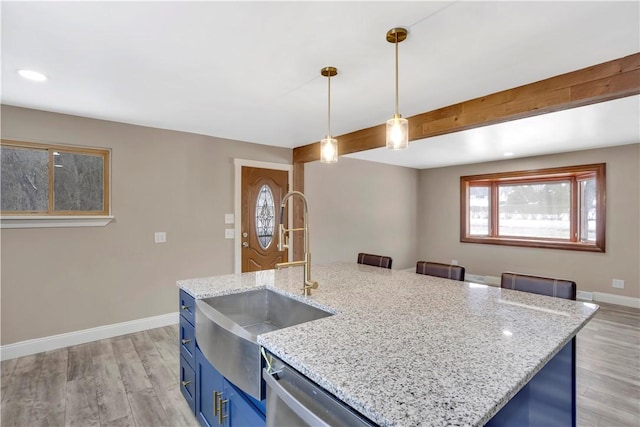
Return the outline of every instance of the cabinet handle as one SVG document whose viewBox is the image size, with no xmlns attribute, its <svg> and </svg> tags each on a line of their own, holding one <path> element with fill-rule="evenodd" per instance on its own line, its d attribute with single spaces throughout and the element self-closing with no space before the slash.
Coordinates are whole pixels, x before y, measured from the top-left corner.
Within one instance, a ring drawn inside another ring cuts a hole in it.
<svg viewBox="0 0 640 427">
<path fill-rule="evenodd" d="M 219 424 L 222 425 L 223 425 L 224 419 L 228 418 L 228 415 L 223 415 L 223 405 L 227 403 L 228 401 L 228 399 L 223 400 L 221 399 L 220 398 L 218 416 Z M 220 393 L 220 397 L 222 394 L 223 393 Z"/>
<path fill-rule="evenodd" d="M 219 408 L 218 407 L 218 399 L 221 394 L 220 392 L 214 391 L 213 401 L 214 411 L 214 417 L 218 415 Z"/>
<path fill-rule="evenodd" d="M 187 310 L 191 308 L 191 306 L 183 305 L 181 305 L 181 309 L 183 310 Z"/>
<path fill-rule="evenodd" d="M 181 343 L 184 345 L 189 344 L 187 343 L 191 342 L 191 339 L 183 339 L 182 338 Z"/>
<path fill-rule="evenodd" d="M 185 387 L 192 382 L 190 381 L 182 381 L 182 386 Z"/>
</svg>

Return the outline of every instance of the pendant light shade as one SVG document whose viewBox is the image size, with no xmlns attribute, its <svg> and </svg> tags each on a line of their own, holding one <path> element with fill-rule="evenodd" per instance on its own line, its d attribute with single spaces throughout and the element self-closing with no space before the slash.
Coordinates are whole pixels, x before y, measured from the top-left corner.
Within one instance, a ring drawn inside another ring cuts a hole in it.
<svg viewBox="0 0 640 427">
<path fill-rule="evenodd" d="M 395 113 L 393 117 L 387 121 L 386 128 L 386 146 L 390 149 L 396 150 L 408 148 L 409 143 L 408 120 L 401 117 L 398 110 L 398 91 L 398 44 L 406 39 L 408 33 L 405 28 L 393 28 L 387 32 L 386 37 L 387 41 L 395 44 L 395 92 L 396 96 L 395 101 Z"/>
<path fill-rule="evenodd" d="M 325 138 L 321 140 L 320 148 L 321 150 L 321 163 L 336 163 L 338 159 L 338 149 L 337 140 L 331 136 L 330 125 L 331 97 L 331 90 L 330 81 L 332 77 L 337 75 L 337 68 L 329 66 L 321 69 L 321 75 L 327 77 L 328 85 L 328 106 L 327 133 Z"/>
<path fill-rule="evenodd" d="M 328 137 L 321 140 L 321 163 L 336 163 L 338 159 L 338 154 L 337 139 L 332 138 Z"/>
<path fill-rule="evenodd" d="M 408 148 L 409 143 L 408 139 L 408 120 L 402 117 L 398 114 L 394 114 L 394 117 L 390 119 L 386 122 L 386 144 L 387 148 L 395 150 L 405 149 Z"/>
</svg>

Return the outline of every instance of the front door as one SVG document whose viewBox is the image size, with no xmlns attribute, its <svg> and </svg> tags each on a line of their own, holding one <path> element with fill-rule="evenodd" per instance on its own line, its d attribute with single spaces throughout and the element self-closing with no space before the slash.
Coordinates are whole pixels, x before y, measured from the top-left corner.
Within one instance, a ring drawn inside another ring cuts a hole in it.
<svg viewBox="0 0 640 427">
<path fill-rule="evenodd" d="M 241 203 L 242 207 L 241 230 L 242 260 L 242 272 L 249 272 L 275 268 L 276 263 L 288 261 L 288 253 L 286 249 L 282 252 L 278 251 L 278 228 L 280 221 L 280 206 L 287 189 L 288 177 L 288 172 L 283 170 L 266 169 L 243 166 L 241 177 Z M 286 226 L 286 211 L 284 222 Z"/>
</svg>

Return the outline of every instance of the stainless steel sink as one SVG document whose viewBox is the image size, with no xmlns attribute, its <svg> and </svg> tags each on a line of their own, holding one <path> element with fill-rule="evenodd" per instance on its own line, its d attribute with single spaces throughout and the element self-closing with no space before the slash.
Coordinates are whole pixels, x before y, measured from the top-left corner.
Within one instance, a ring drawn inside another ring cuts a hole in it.
<svg viewBox="0 0 640 427">
<path fill-rule="evenodd" d="M 202 352 L 217 370 L 235 385 L 256 399 L 261 400 L 265 397 L 265 390 L 261 375 L 263 365 L 260 353 L 260 348 L 256 340 L 257 335 L 329 316 L 333 314 L 268 289 L 262 289 L 197 300 L 195 318 L 196 339 Z"/>
</svg>

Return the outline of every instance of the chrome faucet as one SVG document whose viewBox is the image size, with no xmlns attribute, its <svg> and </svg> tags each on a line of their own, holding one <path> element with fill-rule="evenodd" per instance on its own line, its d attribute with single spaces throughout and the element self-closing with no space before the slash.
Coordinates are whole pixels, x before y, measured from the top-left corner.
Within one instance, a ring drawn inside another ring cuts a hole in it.
<svg viewBox="0 0 640 427">
<path fill-rule="evenodd" d="M 291 191 L 284 196 L 281 205 L 279 231 L 278 250 L 281 251 L 289 247 L 288 240 L 291 232 L 300 231 L 304 231 L 304 261 L 298 261 L 279 263 L 275 264 L 277 269 L 299 266 L 304 266 L 304 284 L 302 289 L 303 295 L 307 296 L 311 295 L 311 289 L 318 289 L 318 282 L 311 279 L 311 256 L 309 248 L 309 219 L 308 204 L 306 196 L 302 192 L 296 191 Z M 293 196 L 297 196 L 301 198 L 304 204 L 304 227 L 288 229 L 283 226 L 284 212 L 287 200 Z"/>
</svg>

